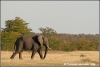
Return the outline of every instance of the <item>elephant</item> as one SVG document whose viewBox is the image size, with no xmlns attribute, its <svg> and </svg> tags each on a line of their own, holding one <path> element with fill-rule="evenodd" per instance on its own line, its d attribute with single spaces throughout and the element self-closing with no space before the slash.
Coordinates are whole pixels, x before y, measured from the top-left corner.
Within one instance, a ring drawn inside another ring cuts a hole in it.
<svg viewBox="0 0 100 67">
<path fill-rule="evenodd" d="M 50 49 L 52 48 L 49 48 L 48 39 L 47 37 L 41 34 L 42 35 L 28 36 L 22 36 L 18 38 L 15 42 L 14 47 L 14 51 L 16 52 L 13 52 L 13 53 L 10 58 L 10 59 L 14 59 L 15 56 L 17 56 L 15 55 L 19 53 L 19 59 L 22 59 L 22 53 L 25 49 L 25 51 L 29 50 L 33 50 L 32 51 L 31 59 L 33 59 L 36 52 L 38 52 L 39 55 L 41 59 L 45 59 L 45 58 L 47 54 L 48 49 Z M 44 45 L 45 47 L 45 51 L 44 56 L 43 58 L 41 46 Z M 16 50 L 15 48 L 16 45 Z"/>
</svg>

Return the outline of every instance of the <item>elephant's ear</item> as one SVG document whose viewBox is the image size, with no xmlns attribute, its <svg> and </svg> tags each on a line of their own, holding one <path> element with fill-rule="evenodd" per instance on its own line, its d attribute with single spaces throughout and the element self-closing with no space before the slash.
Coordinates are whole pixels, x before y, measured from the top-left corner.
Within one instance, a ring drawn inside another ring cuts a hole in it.
<svg viewBox="0 0 100 67">
<path fill-rule="evenodd" d="M 39 43 L 42 45 L 43 45 L 44 37 L 43 35 L 39 35 L 38 38 Z"/>
</svg>

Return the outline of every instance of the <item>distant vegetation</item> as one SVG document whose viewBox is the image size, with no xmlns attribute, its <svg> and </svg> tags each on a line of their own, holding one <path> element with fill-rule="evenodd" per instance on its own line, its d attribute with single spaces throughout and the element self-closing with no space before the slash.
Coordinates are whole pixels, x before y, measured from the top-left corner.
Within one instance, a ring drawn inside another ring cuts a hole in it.
<svg viewBox="0 0 100 67">
<path fill-rule="evenodd" d="M 90 34 L 62 34 L 64 33 L 60 34 L 58 33 L 53 29 L 48 27 L 44 28 L 39 27 L 41 28 L 38 29 L 42 32 L 40 33 L 43 34 L 47 36 L 49 40 L 50 48 L 52 48 L 52 50 L 68 51 L 81 51 L 79 50 L 84 51 L 82 50 L 86 51 L 84 50 L 88 51 L 92 51 L 96 50 L 94 51 L 98 50 L 99 42 L 99 34 L 94 34 L 96 35 Z M 32 36 L 36 34 L 37 33 L 33 32 L 32 31 L 31 33 L 32 29 L 28 27 L 28 24 L 30 23 L 26 23 L 23 19 L 21 19 L 18 17 L 17 17 L 13 20 L 9 20 L 5 21 L 5 24 L 6 28 L 4 28 L 0 31 L 1 33 L 1 49 L 4 50 L 13 50 L 14 43 L 17 38 L 23 35 L 28 35 Z M 35 30 L 33 28 L 33 31 Z"/>
</svg>

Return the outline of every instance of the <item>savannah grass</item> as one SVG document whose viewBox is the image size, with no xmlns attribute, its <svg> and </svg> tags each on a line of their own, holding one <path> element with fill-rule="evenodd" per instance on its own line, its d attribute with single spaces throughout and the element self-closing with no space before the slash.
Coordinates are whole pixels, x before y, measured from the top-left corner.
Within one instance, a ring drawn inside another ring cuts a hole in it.
<svg viewBox="0 0 100 67">
<path fill-rule="evenodd" d="M 31 57 L 31 52 L 29 51 L 24 51 L 22 54 L 22 56 L 23 60 L 21 60 L 19 59 L 19 55 L 17 54 L 13 60 L 10 59 L 10 55 L 11 56 L 13 52 L 9 51 L 1 51 L 1 66 L 63 66 L 65 62 L 66 63 L 76 63 L 87 62 L 85 63 L 89 62 L 93 62 L 96 63 L 97 67 L 98 66 L 99 58 L 99 51 L 74 51 L 70 52 L 58 51 L 48 51 L 47 57 L 43 60 L 41 60 L 37 52 L 32 60 Z"/>
</svg>

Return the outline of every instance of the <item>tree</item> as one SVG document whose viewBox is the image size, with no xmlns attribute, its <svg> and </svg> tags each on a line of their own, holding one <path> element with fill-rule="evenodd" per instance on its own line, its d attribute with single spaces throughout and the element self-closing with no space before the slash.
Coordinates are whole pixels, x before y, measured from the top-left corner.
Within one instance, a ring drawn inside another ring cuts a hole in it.
<svg viewBox="0 0 100 67">
<path fill-rule="evenodd" d="M 17 32 L 22 34 L 23 35 L 30 34 L 30 30 L 31 32 L 32 30 L 30 27 L 29 29 L 27 25 L 30 23 L 26 23 L 24 20 L 19 18 L 20 17 L 15 17 L 15 19 L 13 20 L 9 20 L 5 21 L 6 23 L 5 24 L 6 28 L 2 30 L 4 30 L 6 32 L 12 32 L 10 31 L 15 32 Z"/>
<path fill-rule="evenodd" d="M 39 29 L 42 33 L 42 34 L 47 36 L 48 37 L 52 36 L 53 35 L 57 35 L 56 31 L 53 29 L 48 27 L 44 28 L 40 27 Z"/>
<path fill-rule="evenodd" d="M 5 26 L 7 27 L 3 29 L 2 27 L 3 30 L 1 32 L 1 46 L 2 50 L 12 50 L 13 48 L 14 43 L 17 38 L 23 35 L 32 35 L 35 33 L 31 32 L 32 30 L 30 27 L 29 29 L 27 25 L 30 23 L 27 23 L 23 20 L 18 17 L 14 17 L 16 18 L 13 20 L 9 20 L 5 21 Z"/>
</svg>

